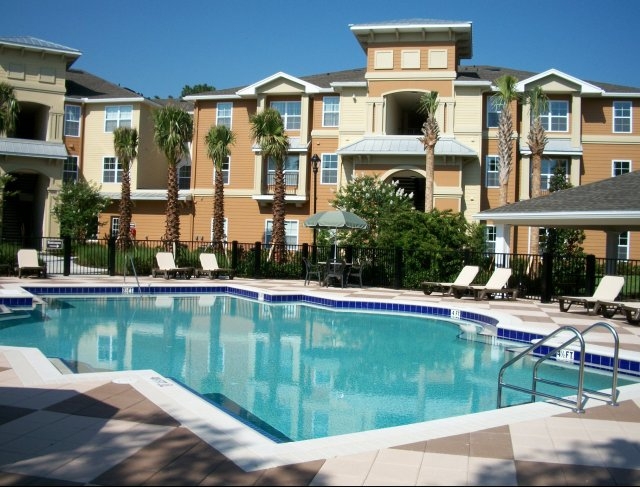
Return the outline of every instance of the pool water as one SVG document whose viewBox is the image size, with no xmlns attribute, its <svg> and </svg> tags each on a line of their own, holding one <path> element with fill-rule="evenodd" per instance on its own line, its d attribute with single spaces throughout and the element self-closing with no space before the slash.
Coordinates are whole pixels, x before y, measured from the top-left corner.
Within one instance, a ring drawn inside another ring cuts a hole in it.
<svg viewBox="0 0 640 487">
<path fill-rule="evenodd" d="M 207 294 L 198 296 L 76 297 L 43 297 L 44 303 L 12 320 L 0 321 L 0 345 L 35 347 L 51 358 L 59 358 L 81 371 L 128 370 L 151 369 L 177 381 L 279 441 L 297 441 L 408 424 L 496 409 L 499 368 L 512 356 L 507 343 L 495 340 L 489 343 L 468 338 L 454 321 L 409 315 L 332 310 L 301 304 L 271 304 L 232 296 Z M 560 364 L 544 366 L 543 372 L 559 382 L 575 382 L 576 369 Z M 529 361 L 510 369 L 505 377 L 510 383 L 531 384 L 532 374 Z M 611 389 L 610 375 L 595 372 L 586 374 L 585 387 L 592 389 Z M 529 396 L 516 391 L 503 391 L 503 404 L 527 403 Z M 572 393 L 549 387 L 545 392 L 568 397 Z M 622 377 L 619 386 L 632 382 Z"/>
</svg>

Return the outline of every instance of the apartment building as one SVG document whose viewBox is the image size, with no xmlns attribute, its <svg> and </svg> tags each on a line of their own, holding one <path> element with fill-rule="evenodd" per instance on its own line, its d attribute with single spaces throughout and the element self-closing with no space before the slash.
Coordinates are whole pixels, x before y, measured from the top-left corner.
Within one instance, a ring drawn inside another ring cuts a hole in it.
<svg viewBox="0 0 640 487">
<path fill-rule="evenodd" d="M 350 25 L 355 47 L 364 50 L 365 68 L 300 77 L 280 71 L 253 84 L 184 97 L 194 117 L 194 137 L 190 158 L 180 163 L 181 239 L 209 241 L 212 237 L 214 179 L 212 162 L 207 156 L 205 137 L 212 124 L 225 124 L 236 134 L 236 143 L 224 165 L 225 229 L 227 240 L 270 242 L 274 177 L 273 161 L 265 160 L 251 137 L 250 115 L 271 106 L 281 112 L 290 141 L 290 150 L 285 163 L 287 241 L 293 245 L 312 241 L 312 231 L 302 224 L 313 212 L 330 209 L 334 193 L 357 175 L 375 175 L 398 184 L 415 195 L 414 206 L 424 210 L 425 150 L 419 139 L 424 118 L 416 111 L 421 94 L 437 90 L 440 136 L 435 149 L 434 208 L 463 212 L 469 220 L 480 211 L 498 206 L 498 121 L 500 109 L 493 101 L 496 79 L 507 74 L 518 78 L 521 92 L 540 85 L 549 98 L 549 109 L 542 117 L 548 140 L 542 163 L 542 191 L 546 191 L 555 166 L 562 165 L 574 187 L 633 171 L 640 160 L 640 130 L 633 121 L 638 115 L 639 88 L 578 79 L 551 67 L 542 74 L 490 66 L 463 65 L 461 61 L 473 59 L 472 22 L 415 20 Z M 88 126 L 79 136 L 63 136 L 65 153 L 60 155 L 60 169 L 67 156 L 78 155 L 78 175 L 102 184 L 103 192 L 113 198 L 114 205 L 102 217 L 102 233 L 117 232 L 117 204 L 119 188 L 117 171 L 110 177 L 107 166 L 116 168 L 107 116 L 120 120 L 121 106 L 135 114 L 129 123 L 140 131 L 141 152 L 132 170 L 134 214 L 138 238 L 159 239 L 164 232 L 164 204 L 166 192 L 166 163 L 153 147 L 151 112 L 162 103 L 145 99 L 127 90 L 119 94 L 73 93 L 74 83 L 66 82 L 68 93 L 61 94 L 66 106 L 80 106 L 79 124 Z M 514 125 L 513 143 L 514 165 L 508 188 L 509 203 L 530 198 L 530 152 L 526 142 L 530 124 L 529 107 L 513 103 Z M 624 232 L 619 235 L 618 257 L 640 259 L 640 232 Z M 531 234 L 539 228 L 514 227 L 510 239 L 512 252 L 528 252 Z M 605 256 L 606 233 L 588 230 L 584 249 L 599 256 Z M 67 71 L 59 74 L 74 82 L 70 67 L 80 52 L 67 49 Z M 15 82 L 4 62 L 5 51 L 0 51 L 1 77 Z M 489 246 L 496 240 L 496 226 L 486 221 Z M 49 197 L 54 194 L 63 173 L 50 183 Z M 5 167 L 6 155 L 0 165 L 7 172 L 19 170 L 17 165 Z M 81 155 L 74 152 L 75 139 L 85 149 Z"/>
</svg>

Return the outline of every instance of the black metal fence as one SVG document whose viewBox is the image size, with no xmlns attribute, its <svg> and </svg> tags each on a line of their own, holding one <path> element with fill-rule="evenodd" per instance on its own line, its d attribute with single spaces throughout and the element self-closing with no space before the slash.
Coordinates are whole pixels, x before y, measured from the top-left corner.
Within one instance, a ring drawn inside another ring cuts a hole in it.
<svg viewBox="0 0 640 487">
<path fill-rule="evenodd" d="M 320 246 L 313 248 L 307 244 L 287 247 L 287 251 L 276 256 L 270 247 L 259 242 L 249 243 L 230 242 L 216 243 L 192 241 L 167 246 L 166 242 L 149 240 L 137 241 L 128 249 L 122 249 L 115 239 L 79 240 L 52 238 L 41 238 L 14 242 L 0 241 L 0 273 L 11 274 L 15 272 L 17 251 L 21 248 L 34 248 L 38 250 L 41 264 L 45 264 L 48 275 L 151 275 L 157 251 L 172 250 L 177 266 L 200 267 L 199 254 L 203 252 L 215 252 L 220 266 L 233 268 L 237 277 L 281 279 L 302 279 L 305 273 L 303 258 L 321 262 L 335 258 L 351 262 L 358 260 L 364 263 L 362 278 L 365 285 L 403 289 L 420 289 L 423 281 L 453 281 L 464 265 L 478 265 L 480 269 L 475 282 L 486 283 L 495 267 L 510 267 L 513 272 L 508 286 L 518 289 L 520 297 L 548 302 L 558 295 L 588 296 L 592 294 L 603 275 L 609 274 L 625 276 L 625 285 L 619 299 L 629 300 L 640 299 L 640 261 L 595 258 L 591 255 L 579 258 L 567 258 L 557 255 L 500 254 L 474 253 L 467 250 L 436 254 L 392 248 L 371 248 Z"/>
</svg>

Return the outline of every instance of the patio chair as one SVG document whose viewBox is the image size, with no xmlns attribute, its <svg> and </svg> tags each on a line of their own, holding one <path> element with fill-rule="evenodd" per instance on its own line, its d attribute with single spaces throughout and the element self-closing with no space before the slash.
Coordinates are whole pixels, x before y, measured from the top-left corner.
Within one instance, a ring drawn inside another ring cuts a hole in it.
<svg viewBox="0 0 640 487">
<path fill-rule="evenodd" d="M 318 263 L 314 264 L 310 262 L 307 258 L 302 258 L 305 266 L 305 287 L 310 282 L 311 278 L 316 278 L 317 276 L 318 281 L 318 285 L 321 285 L 322 281 L 322 271 L 320 266 Z"/>
<path fill-rule="evenodd" d="M 201 253 L 199 256 L 201 268 L 196 270 L 196 277 L 207 276 L 211 279 L 216 277 L 225 276 L 229 279 L 233 279 L 235 274 L 234 268 L 221 268 L 218 264 L 216 256 L 214 253 Z"/>
<path fill-rule="evenodd" d="M 473 294 L 475 300 L 482 300 L 485 298 L 490 299 L 496 294 L 500 294 L 508 299 L 516 300 L 517 296 L 517 289 L 507 287 L 512 271 L 510 268 L 496 268 L 485 285 L 471 285 L 465 286 L 451 285 L 453 296 L 460 299 L 464 293 L 469 292 Z"/>
<path fill-rule="evenodd" d="M 463 267 L 463 268 L 453 282 L 437 282 L 427 281 L 422 283 L 422 288 L 425 295 L 429 295 L 433 292 L 439 292 L 445 295 L 449 295 L 453 294 L 452 286 L 467 287 L 472 283 L 479 271 L 479 267 L 468 265 Z"/>
<path fill-rule="evenodd" d="M 605 302 L 614 302 L 624 285 L 624 277 L 620 276 L 604 275 L 592 296 L 558 296 L 559 307 L 561 312 L 567 312 L 572 304 L 582 304 L 586 310 L 590 315 L 590 309 L 595 307 L 596 302 L 600 301 Z"/>
<path fill-rule="evenodd" d="M 156 260 L 159 267 L 152 269 L 152 277 L 154 278 L 158 275 L 163 275 L 165 279 L 182 277 L 186 279 L 190 279 L 194 273 L 194 267 L 177 267 L 174 260 L 173 254 L 170 252 L 158 252 L 156 255 Z"/>
<path fill-rule="evenodd" d="M 41 277 L 46 278 L 46 265 L 40 265 L 38 258 L 38 253 L 36 249 L 19 249 L 17 255 L 17 262 L 18 260 L 17 269 L 18 276 L 20 279 L 24 275 L 34 275 L 37 277 Z"/>
<path fill-rule="evenodd" d="M 327 269 L 324 278 L 324 282 L 327 287 L 333 282 L 335 281 L 339 282 L 341 287 L 344 288 L 346 275 L 346 270 L 347 266 L 346 262 L 343 260 L 339 262 L 327 262 Z"/>
<path fill-rule="evenodd" d="M 357 259 L 355 264 L 349 267 L 347 271 L 347 286 L 352 279 L 357 279 L 360 288 L 362 288 L 362 274 L 367 262 L 366 260 Z"/>
</svg>

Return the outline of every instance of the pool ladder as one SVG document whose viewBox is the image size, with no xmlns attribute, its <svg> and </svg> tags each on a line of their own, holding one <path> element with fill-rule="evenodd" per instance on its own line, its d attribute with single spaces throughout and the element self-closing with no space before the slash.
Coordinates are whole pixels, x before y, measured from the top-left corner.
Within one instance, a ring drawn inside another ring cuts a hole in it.
<svg viewBox="0 0 640 487">
<path fill-rule="evenodd" d="M 132 255 L 128 255 L 135 278 L 137 285 L 139 294 L 142 294 L 142 289 L 140 285 L 134 262 L 133 257 Z M 126 280 L 126 265 L 125 267 L 125 274 L 124 276 Z"/>
<path fill-rule="evenodd" d="M 617 388 L 618 370 L 619 338 L 617 332 L 610 324 L 603 322 L 598 322 L 585 329 L 582 333 L 572 326 L 563 326 L 544 338 L 532 344 L 503 365 L 500 370 L 498 381 L 497 408 L 502 408 L 502 389 L 506 388 L 531 394 L 531 402 L 535 402 L 536 396 L 542 396 L 563 403 L 569 404 L 576 413 L 584 413 L 584 405 L 588 397 L 585 393 L 604 398 L 610 405 L 617 406 L 618 392 Z M 614 341 L 614 353 L 612 369 L 612 378 L 611 393 L 606 393 L 584 388 L 585 346 L 584 336 L 594 329 L 603 327 L 610 331 Z M 539 377 L 538 370 L 541 364 L 552 357 L 560 358 L 569 346 L 577 341 L 580 343 L 580 353 L 577 385 L 560 382 Z M 543 356 L 538 358 L 533 369 L 532 385 L 531 389 L 512 384 L 505 383 L 504 378 L 505 371 L 516 362 L 533 353 L 533 351 L 563 332 L 570 332 L 573 336 L 553 348 Z M 537 390 L 538 383 L 543 383 L 571 389 L 576 391 L 576 400 L 545 393 Z"/>
</svg>

